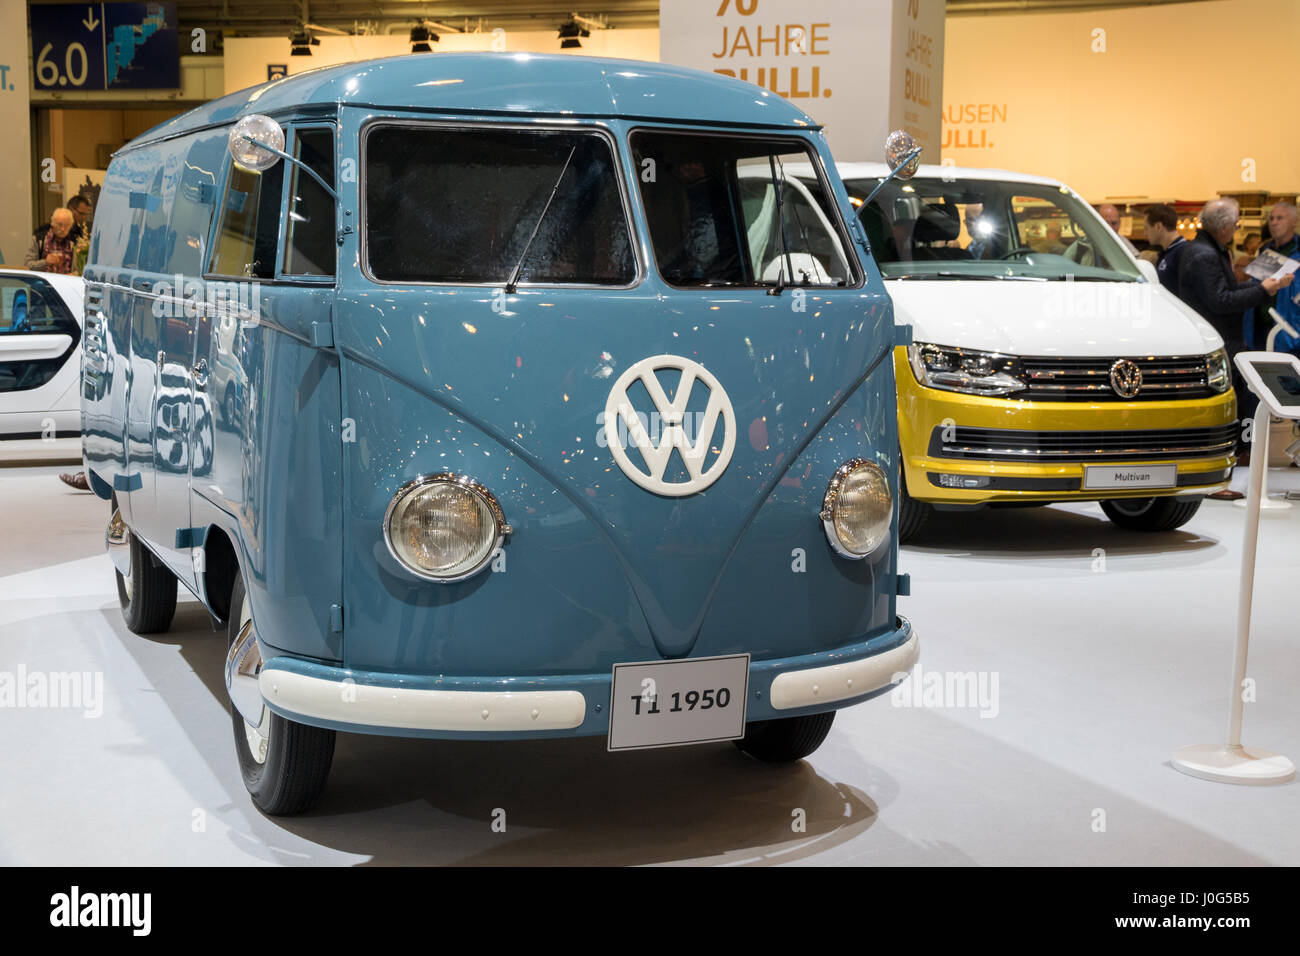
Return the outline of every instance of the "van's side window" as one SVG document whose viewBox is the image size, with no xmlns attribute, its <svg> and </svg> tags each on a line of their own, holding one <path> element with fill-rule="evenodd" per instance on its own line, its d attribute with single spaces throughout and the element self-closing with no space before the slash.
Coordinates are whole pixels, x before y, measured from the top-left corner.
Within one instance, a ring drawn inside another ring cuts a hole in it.
<svg viewBox="0 0 1300 956">
<path fill-rule="evenodd" d="M 284 163 L 280 162 L 259 175 L 231 165 L 220 213 L 220 219 L 209 272 L 218 275 L 263 278 L 273 278 L 277 255 Z"/>
<path fill-rule="evenodd" d="M 506 283 L 519 267 L 517 282 L 629 286 L 637 273 L 610 142 L 600 133 L 579 131 L 459 128 L 396 124 L 372 127 L 365 140 L 365 236 L 369 273 L 378 280 L 450 283 Z"/>
<path fill-rule="evenodd" d="M 315 179 L 294 166 L 291 171 L 288 216 L 288 234 L 284 271 L 286 275 L 334 276 L 335 272 L 335 202 Z M 294 155 L 329 183 L 334 184 L 334 134 L 332 129 L 320 128 L 298 131 Z"/>
</svg>

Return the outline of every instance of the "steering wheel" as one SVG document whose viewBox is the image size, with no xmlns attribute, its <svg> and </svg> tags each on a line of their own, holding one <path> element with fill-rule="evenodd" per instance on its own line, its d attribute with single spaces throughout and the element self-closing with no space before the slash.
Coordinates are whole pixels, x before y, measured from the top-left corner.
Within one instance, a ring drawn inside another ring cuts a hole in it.
<svg viewBox="0 0 1300 956">
<path fill-rule="evenodd" d="M 1018 246 L 997 258 L 1000 260 L 1007 260 L 1021 255 L 1034 253 L 1037 251 L 1027 246 Z"/>
</svg>

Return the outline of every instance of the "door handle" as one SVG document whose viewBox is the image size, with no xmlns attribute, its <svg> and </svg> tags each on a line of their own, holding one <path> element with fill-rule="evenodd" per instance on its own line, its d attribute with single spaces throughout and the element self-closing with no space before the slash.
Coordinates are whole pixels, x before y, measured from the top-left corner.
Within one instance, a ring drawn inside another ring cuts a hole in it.
<svg viewBox="0 0 1300 956">
<path fill-rule="evenodd" d="M 206 388 L 209 377 L 208 364 L 206 358 L 202 358 L 191 368 L 194 383 L 196 388 L 201 390 Z"/>
</svg>

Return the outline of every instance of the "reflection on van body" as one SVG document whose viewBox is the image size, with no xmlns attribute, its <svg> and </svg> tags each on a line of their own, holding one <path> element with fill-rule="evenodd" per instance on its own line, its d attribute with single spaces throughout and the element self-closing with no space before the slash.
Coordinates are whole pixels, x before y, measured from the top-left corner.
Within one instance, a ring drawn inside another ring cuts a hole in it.
<svg viewBox="0 0 1300 956">
<path fill-rule="evenodd" d="M 149 132 L 115 155 L 103 188 L 86 275 L 107 366 L 84 383 L 85 460 L 95 492 L 112 502 L 107 540 L 128 625 L 141 633 L 169 626 L 178 579 L 208 607 L 230 642 L 225 675 L 237 751 L 253 801 L 272 814 L 304 810 L 324 787 L 335 731 L 483 739 L 607 735 L 612 750 L 732 739 L 761 760 L 800 759 L 824 740 L 834 710 L 884 692 L 917 658 L 917 639 L 895 610 L 897 447 L 891 306 L 817 126 L 777 96 L 734 80 L 660 65 L 571 57 L 439 54 L 331 67 L 225 97 Z M 803 162 L 835 202 L 822 211 L 783 169 Z M 195 290 L 221 282 L 253 294 L 213 297 Z M 265 148 L 282 129 L 286 159 Z M 179 289 L 193 308 L 168 307 Z M 653 437 L 638 424 L 656 414 Z"/>
</svg>

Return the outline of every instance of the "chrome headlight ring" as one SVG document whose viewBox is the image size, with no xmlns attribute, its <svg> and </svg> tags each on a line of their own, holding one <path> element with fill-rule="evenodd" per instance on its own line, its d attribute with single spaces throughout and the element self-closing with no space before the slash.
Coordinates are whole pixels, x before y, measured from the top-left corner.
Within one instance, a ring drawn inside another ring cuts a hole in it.
<svg viewBox="0 0 1300 956">
<path fill-rule="evenodd" d="M 389 552 L 401 567 L 420 578 L 438 583 L 454 583 L 466 580 L 482 571 L 489 563 L 513 530 L 508 523 L 498 500 L 488 488 L 471 477 L 453 472 L 441 472 L 435 474 L 418 476 L 400 487 L 390 500 L 384 515 L 382 528 L 384 541 Z M 402 556 L 393 539 L 392 521 L 398 508 L 413 495 L 436 484 L 449 485 L 469 493 L 490 514 L 494 527 L 494 533 L 480 545 L 480 553 L 469 568 L 452 575 L 439 575 L 417 565 Z"/>
<path fill-rule="evenodd" d="M 820 515 L 825 534 L 833 550 L 840 556 L 850 560 L 861 560 L 873 553 L 888 540 L 893 518 L 894 502 L 885 473 L 876 463 L 863 458 L 855 458 L 844 463 L 836 471 L 828 485 Z M 870 517 L 866 535 L 867 542 L 863 550 L 855 550 L 846 543 L 836 524 L 837 509 L 842 505 L 841 499 L 850 480 L 860 475 L 865 476 L 867 481 L 875 485 L 870 490 L 875 492 L 878 498 L 874 515 Z"/>
</svg>

